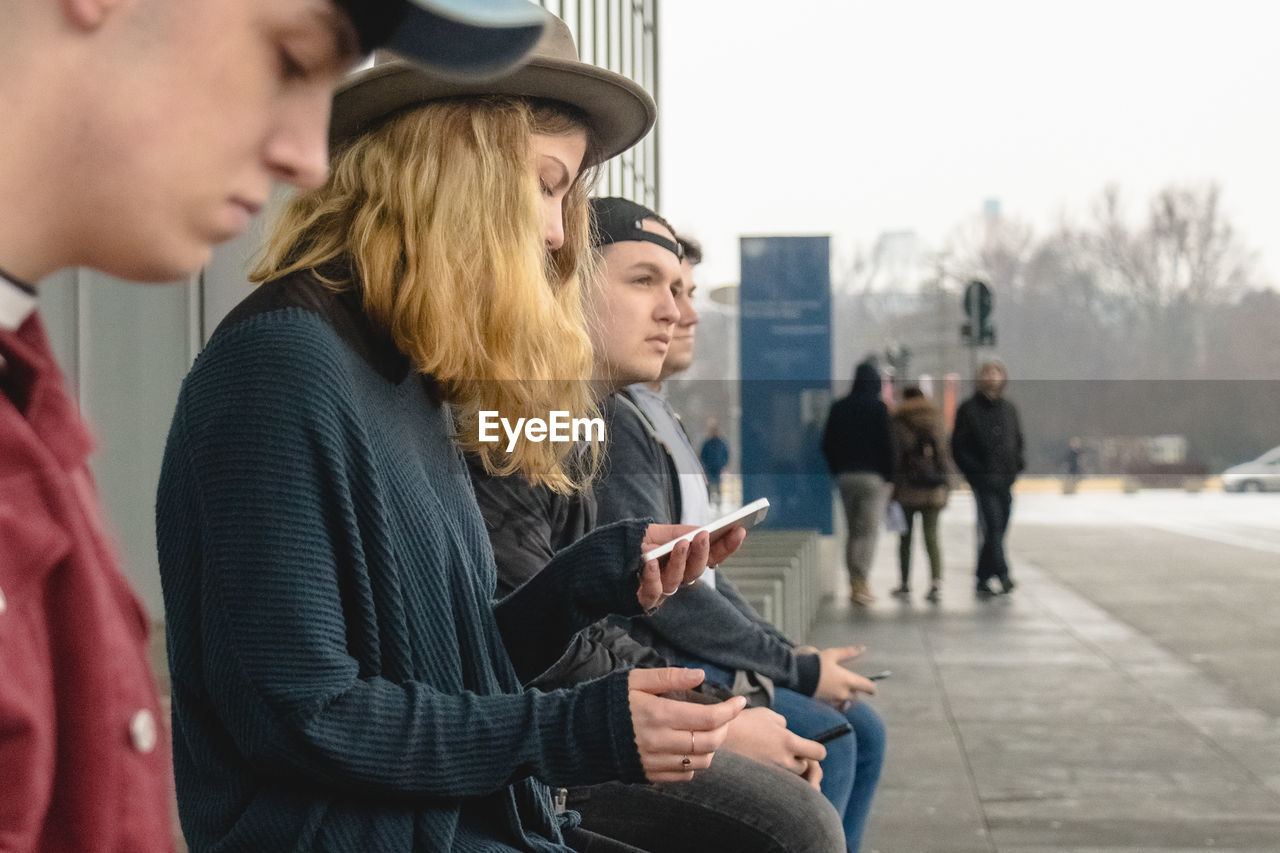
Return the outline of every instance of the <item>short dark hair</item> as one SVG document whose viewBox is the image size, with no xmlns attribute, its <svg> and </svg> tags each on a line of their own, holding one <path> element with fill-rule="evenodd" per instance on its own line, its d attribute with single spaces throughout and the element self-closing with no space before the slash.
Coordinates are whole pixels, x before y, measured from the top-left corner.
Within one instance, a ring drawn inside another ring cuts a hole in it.
<svg viewBox="0 0 1280 853">
<path fill-rule="evenodd" d="M 677 240 L 683 251 L 683 256 L 690 264 L 695 266 L 701 263 L 703 259 L 703 254 L 701 244 L 693 238 L 680 236 L 677 235 Z"/>
</svg>

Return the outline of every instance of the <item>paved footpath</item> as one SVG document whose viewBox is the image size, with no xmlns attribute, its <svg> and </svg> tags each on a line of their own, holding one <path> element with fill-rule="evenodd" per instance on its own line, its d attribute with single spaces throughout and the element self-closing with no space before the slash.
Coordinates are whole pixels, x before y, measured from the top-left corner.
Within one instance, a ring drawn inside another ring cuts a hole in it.
<svg viewBox="0 0 1280 853">
<path fill-rule="evenodd" d="M 896 536 L 882 536 L 871 583 L 880 600 L 866 610 L 853 610 L 839 597 L 825 608 L 809 639 L 821 646 L 858 642 L 870 647 L 859 671 L 894 670 L 874 701 L 890 729 L 886 766 L 864 850 L 885 853 L 1042 853 L 1046 851 L 1161 853 L 1210 850 L 1267 853 L 1280 851 L 1280 556 L 1268 528 L 1280 527 L 1280 499 L 1255 515 L 1269 519 L 1256 529 L 1226 531 L 1207 520 L 1192 534 L 1169 529 L 1188 497 L 1144 499 L 1114 506 L 1051 496 L 1020 497 L 1010 547 L 1019 587 L 1012 596 L 977 602 L 972 594 L 972 503 L 959 493 L 944 516 L 943 545 L 947 568 L 941 606 L 922 601 L 928 578 L 923 549 L 917 544 L 913 601 L 901 603 L 887 595 L 896 582 Z"/>
</svg>

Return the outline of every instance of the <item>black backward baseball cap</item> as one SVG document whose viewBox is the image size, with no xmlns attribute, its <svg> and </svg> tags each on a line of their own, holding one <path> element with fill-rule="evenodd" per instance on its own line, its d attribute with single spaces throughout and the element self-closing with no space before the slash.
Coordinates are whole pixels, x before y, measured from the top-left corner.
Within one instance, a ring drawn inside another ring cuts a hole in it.
<svg viewBox="0 0 1280 853">
<path fill-rule="evenodd" d="M 420 64 L 436 74 L 470 79 L 496 77 L 518 66 L 540 39 L 547 21 L 547 12 L 527 0 L 335 0 L 352 21 L 359 36 L 362 51 L 368 53 L 378 48 L 386 48 Z"/>
<path fill-rule="evenodd" d="M 629 241 L 648 242 L 666 249 L 683 261 L 684 256 L 683 247 L 677 242 L 645 229 L 643 225 L 644 220 L 651 220 L 660 224 L 674 235 L 675 231 L 667 220 L 649 208 L 625 198 L 617 197 L 595 197 L 590 199 L 591 229 L 591 244 L 598 249 L 616 243 Z"/>
</svg>

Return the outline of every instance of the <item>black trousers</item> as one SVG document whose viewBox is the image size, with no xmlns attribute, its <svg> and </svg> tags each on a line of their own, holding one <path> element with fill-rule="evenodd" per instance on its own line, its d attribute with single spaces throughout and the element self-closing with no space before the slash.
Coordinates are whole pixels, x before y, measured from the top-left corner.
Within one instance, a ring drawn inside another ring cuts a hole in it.
<svg viewBox="0 0 1280 853">
<path fill-rule="evenodd" d="M 633 846 L 591 832 L 580 827 L 564 830 L 565 842 L 577 853 L 648 853 Z"/>
<path fill-rule="evenodd" d="M 979 542 L 976 572 L 977 583 L 984 583 L 994 578 L 1009 580 L 1009 567 L 1006 560 L 1004 542 L 1010 519 L 1012 507 L 1011 487 L 996 487 L 972 485 L 977 513 Z"/>
</svg>

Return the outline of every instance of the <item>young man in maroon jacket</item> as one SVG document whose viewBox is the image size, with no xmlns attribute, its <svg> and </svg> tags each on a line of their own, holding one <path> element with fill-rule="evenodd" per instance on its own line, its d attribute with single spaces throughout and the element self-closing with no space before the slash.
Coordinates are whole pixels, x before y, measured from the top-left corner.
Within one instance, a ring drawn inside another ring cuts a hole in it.
<svg viewBox="0 0 1280 853">
<path fill-rule="evenodd" d="M 0 368 L 0 849 L 7 851 L 155 851 L 172 849 L 170 753 L 147 657 L 147 619 L 120 571 L 99 513 L 87 462 L 93 443 L 57 368 L 36 308 L 35 282 L 60 269 L 80 265 L 138 281 L 169 281 L 190 274 L 208 261 L 212 247 L 243 232 L 277 181 L 305 189 L 322 183 L 327 169 L 327 127 L 332 85 L 373 47 L 388 45 L 420 61 L 463 75 L 498 73 L 520 59 L 542 33 L 542 12 L 520 0 L 0 0 L 5 42 L 0 60 Z"/>
</svg>

